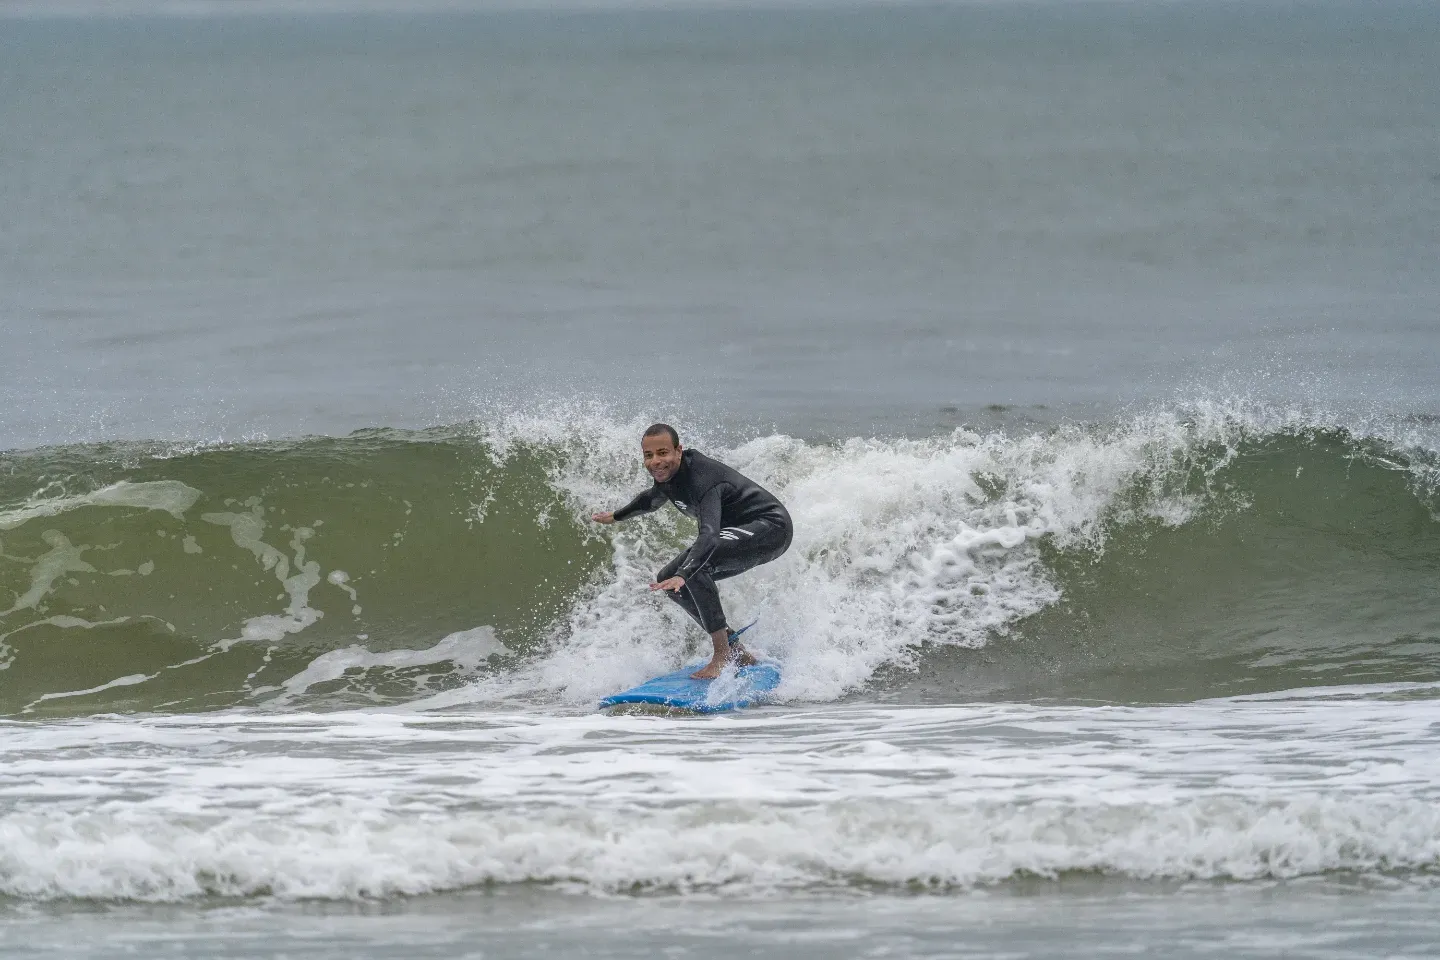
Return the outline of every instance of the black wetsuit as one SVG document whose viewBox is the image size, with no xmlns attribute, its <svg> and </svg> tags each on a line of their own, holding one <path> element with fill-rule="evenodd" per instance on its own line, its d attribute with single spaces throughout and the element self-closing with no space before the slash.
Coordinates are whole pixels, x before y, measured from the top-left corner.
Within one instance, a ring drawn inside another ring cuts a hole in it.
<svg viewBox="0 0 1440 960">
<path fill-rule="evenodd" d="M 678 575 L 685 579 L 685 586 L 669 594 L 709 633 L 728 627 L 715 583 L 781 556 L 792 540 L 792 524 L 787 510 L 772 494 L 731 468 L 693 450 L 683 450 L 681 466 L 669 481 L 657 483 L 613 514 L 616 521 L 657 509 L 669 499 L 680 511 L 699 521 L 699 532 L 694 544 L 655 575 L 660 582 Z"/>
</svg>

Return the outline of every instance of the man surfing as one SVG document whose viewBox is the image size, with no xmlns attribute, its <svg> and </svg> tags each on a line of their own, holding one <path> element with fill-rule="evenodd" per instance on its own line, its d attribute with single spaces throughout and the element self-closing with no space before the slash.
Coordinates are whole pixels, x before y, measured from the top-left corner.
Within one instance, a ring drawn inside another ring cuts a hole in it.
<svg viewBox="0 0 1440 960">
<path fill-rule="evenodd" d="M 653 486 L 620 509 L 591 516 L 596 523 L 608 524 L 657 509 L 669 499 L 681 512 L 699 521 L 699 532 L 693 545 L 665 566 L 649 589 L 666 591 L 711 637 L 714 651 L 711 661 L 691 676 L 695 679 L 714 679 L 731 660 L 742 666 L 756 662 L 728 626 L 715 583 L 777 558 L 787 550 L 792 540 L 792 524 L 787 510 L 772 494 L 732 469 L 694 450 L 683 449 L 675 428 L 659 422 L 647 428 L 642 437 L 643 463 L 655 482 Z"/>
</svg>

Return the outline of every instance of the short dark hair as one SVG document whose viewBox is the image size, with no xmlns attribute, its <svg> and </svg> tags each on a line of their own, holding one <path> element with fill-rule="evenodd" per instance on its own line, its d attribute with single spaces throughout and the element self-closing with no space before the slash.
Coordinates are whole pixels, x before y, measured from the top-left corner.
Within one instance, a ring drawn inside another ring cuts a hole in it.
<svg viewBox="0 0 1440 960">
<path fill-rule="evenodd" d="M 648 427 L 644 432 L 642 437 L 660 436 L 664 434 L 668 434 L 673 445 L 678 448 L 680 445 L 680 439 L 676 430 L 668 424 L 662 423 L 655 423 Z"/>
</svg>

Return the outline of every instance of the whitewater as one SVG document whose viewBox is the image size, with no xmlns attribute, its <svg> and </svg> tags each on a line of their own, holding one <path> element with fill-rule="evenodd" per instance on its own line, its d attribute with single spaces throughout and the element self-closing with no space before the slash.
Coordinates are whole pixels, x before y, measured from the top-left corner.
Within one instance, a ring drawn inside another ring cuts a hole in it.
<svg viewBox="0 0 1440 960">
<path fill-rule="evenodd" d="M 774 710 L 710 721 L 491 713 L 452 716 L 352 713 L 96 720 L 46 729 L 8 728 L 0 795 L 17 806 L 3 818 L 5 891 L 9 896 L 167 902 L 199 898 L 374 899 L 536 882 L 583 894 L 764 896 L 790 892 L 954 891 L 1019 879 L 1088 874 L 1150 880 L 1271 880 L 1330 874 L 1423 875 L 1440 864 L 1433 698 L 1405 705 L 1386 697 L 1402 691 L 1330 688 L 1317 695 L 1208 701 L 1182 708 L 995 705 L 893 709 L 862 706 Z"/>
</svg>

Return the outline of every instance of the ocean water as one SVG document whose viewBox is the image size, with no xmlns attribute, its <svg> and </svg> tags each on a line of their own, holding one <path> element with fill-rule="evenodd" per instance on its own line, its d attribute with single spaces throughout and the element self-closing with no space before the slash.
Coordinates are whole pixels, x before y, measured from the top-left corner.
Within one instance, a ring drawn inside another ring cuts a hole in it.
<svg viewBox="0 0 1440 960">
<path fill-rule="evenodd" d="M 131 3 L 0 4 L 0 866 L 0 954 L 29 957 L 635 957 L 1435 956 L 1440 943 L 1440 19 L 1428 3 L 1032 0 L 926 5 Z M 637 437 L 654 419 L 778 493 L 797 522 L 787 555 L 722 587 L 727 607 L 786 678 L 771 705 L 712 718 L 603 716 L 598 698 L 697 656 L 705 639 L 646 584 L 695 531 L 670 510 L 607 529 L 585 521 L 643 486 Z"/>
</svg>

